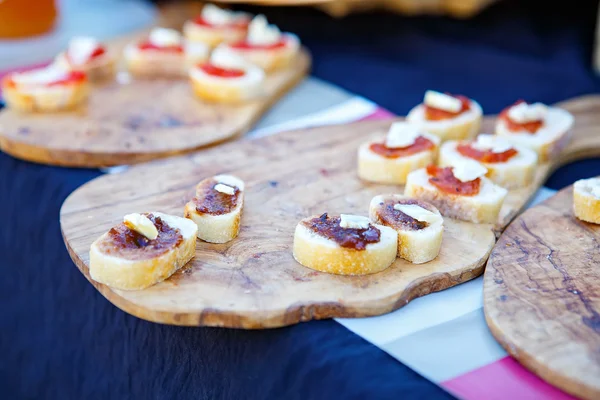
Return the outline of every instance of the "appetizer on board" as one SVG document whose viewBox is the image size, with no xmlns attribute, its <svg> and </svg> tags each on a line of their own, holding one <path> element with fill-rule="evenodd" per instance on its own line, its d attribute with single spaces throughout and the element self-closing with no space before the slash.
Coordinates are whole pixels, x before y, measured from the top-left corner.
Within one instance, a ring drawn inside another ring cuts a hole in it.
<svg viewBox="0 0 600 400">
<path fill-rule="evenodd" d="M 8 107 L 23 112 L 51 112 L 71 110 L 79 106 L 87 100 L 89 92 L 88 78 L 84 72 L 64 69 L 54 63 L 49 66 L 28 71 L 9 74 L 1 80 L 4 99 Z"/>
<path fill-rule="evenodd" d="M 197 237 L 204 241 L 212 243 L 225 243 L 234 239 L 239 234 L 241 217 L 244 201 L 244 181 L 232 175 L 218 175 L 202 180 L 196 187 L 196 195 L 185 207 L 184 215 L 198 226 Z"/>
<path fill-rule="evenodd" d="M 90 250 L 89 272 L 92 279 L 98 282 L 117 289 L 128 290 L 138 290 L 146 288 L 166 279 L 190 261 L 195 256 L 196 236 L 197 226 L 188 219 L 156 212 L 140 214 L 129 214 L 125 216 L 123 222 L 115 226 L 92 243 Z"/>
<path fill-rule="evenodd" d="M 389 267 L 396 259 L 398 239 L 396 231 L 390 227 L 374 224 L 366 217 L 342 214 L 338 216 L 330 216 L 326 212 L 320 216 L 312 216 L 300 221 L 295 230 L 293 246 L 293 257 L 302 265 L 315 270 L 332 274 L 349 275 L 361 275 L 379 272 Z"/>
<path fill-rule="evenodd" d="M 378 195 L 372 199 L 369 208 L 370 219 L 373 223 L 390 227 L 398 233 L 398 256 L 414 264 L 426 263 L 436 258 L 440 251 L 443 233 L 443 217 L 435 206 L 424 201 L 401 195 Z"/>
<path fill-rule="evenodd" d="M 180 33 L 173 29 L 159 28 L 154 28 L 146 39 L 138 42 L 129 44 L 125 49 L 124 56 L 128 70 L 133 76 L 140 77 L 181 77 L 186 75 L 189 67 L 208 58 L 209 52 L 209 48 L 203 43 L 185 41 L 182 37 Z"/>
<path fill-rule="evenodd" d="M 98 82 L 113 79 L 116 71 L 116 60 L 113 54 L 104 45 L 94 38 L 82 36 L 83 37 L 75 37 L 71 39 L 66 50 L 58 54 L 55 60 L 56 64 L 65 69 L 76 71 L 81 71 L 86 73 L 90 82 Z"/>
<path fill-rule="evenodd" d="M 495 132 L 498 136 L 503 137 L 516 145 L 527 147 L 536 152 L 540 163 L 549 161 L 565 147 L 570 139 L 570 131 L 574 122 L 574 116 L 567 111 L 560 108 L 547 106 L 541 103 L 529 104 L 523 100 L 518 102 L 502 111 L 496 123 Z"/>
<path fill-rule="evenodd" d="M 470 159 L 462 160 L 451 167 L 440 167 L 433 165 L 409 173 L 404 195 L 414 197 L 429 202 L 438 208 L 443 216 L 478 223 L 495 223 L 497 219 L 504 200 L 507 194 L 507 190 L 495 184 L 485 176 L 487 170 L 479 163 Z"/>
<path fill-rule="evenodd" d="M 417 124 L 425 131 L 439 136 L 443 141 L 448 140 L 460 140 L 469 139 L 478 134 L 481 126 L 482 116 L 482 110 L 479 104 L 475 101 L 464 96 L 446 94 L 430 90 L 428 90 L 425 94 L 423 103 L 418 105 L 411 110 L 407 116 L 407 121 Z"/>
<path fill-rule="evenodd" d="M 600 178 L 583 179 L 575 182 L 573 188 L 573 210 L 576 217 L 581 220 L 592 223 L 600 224 Z"/>
<path fill-rule="evenodd" d="M 209 62 L 198 64 L 191 68 L 189 74 L 194 93 L 200 99 L 207 102 L 224 103 L 243 103 L 259 97 L 264 93 L 265 74 L 260 68 L 249 63 L 226 47 L 220 46 L 212 52 Z"/>
<path fill-rule="evenodd" d="M 258 15 L 252 19 L 248 29 L 248 34 L 246 38 L 242 40 L 228 44 L 226 46 L 249 62 L 258 66 L 267 71 L 272 71 L 277 69 L 284 68 L 293 63 L 299 53 L 300 47 L 300 42 L 297 36 L 291 33 L 281 33 L 279 29 L 274 25 L 268 23 L 266 18 L 262 15 Z"/>
<path fill-rule="evenodd" d="M 358 174 L 361 179 L 374 182 L 390 184 L 404 184 L 408 174 L 412 171 L 426 166 L 435 162 L 440 141 L 439 137 L 423 131 L 415 125 L 407 122 L 397 122 L 392 124 L 385 140 L 368 141 L 360 146 L 358 152 Z"/>
<path fill-rule="evenodd" d="M 203 43 L 210 47 L 215 47 L 222 43 L 230 43 L 242 41 L 246 37 L 251 17 L 250 15 L 242 12 L 235 12 L 220 8 L 212 4 L 206 4 L 202 9 L 201 14 L 195 18 L 186 22 L 183 28 L 184 35 L 188 41 Z"/>
<path fill-rule="evenodd" d="M 439 166 L 451 166 L 466 158 L 480 162 L 487 170 L 486 176 L 495 183 L 507 189 L 512 189 L 524 187 L 532 183 L 535 175 L 537 160 L 537 154 L 529 148 L 511 143 L 502 137 L 488 134 L 482 134 L 472 141 L 447 141 L 440 147 Z"/>
</svg>

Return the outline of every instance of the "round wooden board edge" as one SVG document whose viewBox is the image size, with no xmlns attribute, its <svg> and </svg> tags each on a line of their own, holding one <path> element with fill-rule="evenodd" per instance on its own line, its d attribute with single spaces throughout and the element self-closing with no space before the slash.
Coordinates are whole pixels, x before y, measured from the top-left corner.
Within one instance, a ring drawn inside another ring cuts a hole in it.
<svg viewBox="0 0 600 400">
<path fill-rule="evenodd" d="M 517 360 L 524 367 L 551 385 L 556 387 L 574 396 L 585 398 L 600 398 L 600 391 L 590 387 L 583 382 L 575 382 L 554 371 L 546 365 L 538 362 L 532 354 L 510 343 L 500 329 L 493 317 L 489 314 L 485 291 L 485 279 L 483 289 L 483 306 L 485 321 L 493 337 L 509 355 Z M 538 207 L 542 207 L 551 202 L 558 196 L 564 196 L 566 192 L 572 192 L 574 185 L 569 185 L 556 193 L 551 197 L 519 214 L 506 228 L 503 233 L 498 239 L 493 251 L 491 252 L 485 272 L 491 274 L 494 269 L 493 258 L 493 253 L 495 249 L 502 245 L 503 235 L 508 232 L 512 225 L 518 223 L 529 211 Z M 490 279 L 494 279 L 490 275 Z"/>
<path fill-rule="evenodd" d="M 449 273 L 437 273 L 414 280 L 401 292 L 384 299 L 379 299 L 378 304 L 358 310 L 334 302 L 320 303 L 294 304 L 286 309 L 266 315 L 260 312 L 250 313 L 244 315 L 208 308 L 199 312 L 187 313 L 175 313 L 168 311 L 161 311 L 149 310 L 133 303 L 120 296 L 109 287 L 95 281 L 90 277 L 88 267 L 77 255 L 70 245 L 64 234 L 61 223 L 61 234 L 69 255 L 76 266 L 89 282 L 108 300 L 115 306 L 125 312 L 136 317 L 150 322 L 181 326 L 212 327 L 235 328 L 248 330 L 278 328 L 314 320 L 337 318 L 358 318 L 379 316 L 397 310 L 416 298 L 446 289 L 471 280 L 483 274 L 486 263 L 496 241 L 495 236 L 490 228 L 491 243 L 487 252 L 475 265 L 465 267 L 454 277 Z M 379 303 L 385 303 L 382 307 Z"/>
<path fill-rule="evenodd" d="M 163 158 L 195 152 L 201 149 L 218 145 L 243 135 L 249 131 L 271 107 L 309 75 L 312 67 L 312 57 L 307 48 L 303 47 L 299 56 L 303 58 L 302 68 L 284 85 L 263 104 L 258 112 L 251 118 L 243 129 L 234 131 L 229 135 L 217 140 L 181 150 L 171 151 L 143 152 L 145 153 L 123 151 L 118 153 L 112 152 L 93 152 L 82 150 L 51 149 L 47 147 L 32 144 L 5 137 L 0 130 L 0 150 L 5 153 L 15 158 L 30 162 L 53 166 L 80 168 L 98 168 L 129 164 L 137 164 Z"/>
</svg>

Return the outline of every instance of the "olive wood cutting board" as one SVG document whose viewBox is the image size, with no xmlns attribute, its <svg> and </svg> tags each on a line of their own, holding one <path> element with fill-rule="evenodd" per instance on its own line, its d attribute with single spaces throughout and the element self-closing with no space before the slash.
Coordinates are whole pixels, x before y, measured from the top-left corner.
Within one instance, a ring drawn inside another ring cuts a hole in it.
<svg viewBox="0 0 600 400">
<path fill-rule="evenodd" d="M 133 80 L 124 72 L 120 72 L 116 81 L 92 87 L 88 104 L 72 112 L 50 113 L 21 113 L 6 108 L 0 112 L 0 150 L 17 158 L 44 164 L 74 167 L 102 167 L 142 162 L 188 152 L 231 139 L 248 131 L 275 102 L 304 78 L 310 69 L 311 61 L 308 51 L 303 48 L 295 62 L 288 68 L 268 74 L 265 84 L 265 95 L 259 99 L 239 105 L 222 105 L 203 102 L 194 96 L 188 79 L 155 79 Z M 163 11 L 160 25 L 180 28 L 187 18 L 197 14 L 200 8 L 185 4 L 168 6 Z M 106 43 L 115 54 L 120 55 L 126 44 L 147 35 L 149 29 Z"/>
<path fill-rule="evenodd" d="M 182 216 L 184 204 L 194 195 L 195 185 L 203 178 L 220 173 L 234 173 L 246 182 L 245 204 L 239 237 L 227 244 L 213 244 L 197 241 L 196 257 L 184 268 L 165 281 L 142 291 L 120 291 L 89 280 L 107 299 L 126 312 L 150 321 L 179 325 L 232 327 L 251 329 L 277 327 L 313 319 L 374 316 L 395 310 L 415 298 L 465 282 L 480 275 L 495 242 L 495 237 L 525 205 L 544 181 L 551 168 L 547 165 L 540 167 L 533 186 L 509 192 L 497 225 L 477 224 L 446 219 L 443 243 L 440 255 L 428 264 L 414 265 L 400 259 L 382 273 L 364 276 L 338 276 L 314 271 L 299 264 L 292 257 L 293 232 L 298 221 L 307 216 L 324 212 L 368 215 L 368 205 L 373 196 L 384 193 L 403 193 L 403 187 L 366 183 L 358 179 L 356 172 L 356 155 L 359 144 L 375 136 L 383 137 L 392 119 L 300 130 L 257 139 L 240 141 L 188 155 L 136 166 L 120 174 L 102 176 L 80 187 L 64 202 L 60 215 L 63 237 L 73 261 L 88 279 L 88 254 L 91 243 L 131 212 L 159 211 Z M 582 119 L 580 103 L 599 99 L 585 99 L 564 104 Z M 585 140 L 576 124 L 571 150 Z M 484 131 L 492 131 L 493 117 L 485 117 Z"/>
<path fill-rule="evenodd" d="M 484 278 L 484 309 L 487 323 L 493 335 L 504 348 L 523 365 L 550 383 L 572 394 L 583 398 L 600 399 L 600 225 L 586 223 L 575 218 L 572 211 L 572 185 L 546 201 L 526 211 L 512 222 L 500 238 L 489 259 Z"/>
</svg>

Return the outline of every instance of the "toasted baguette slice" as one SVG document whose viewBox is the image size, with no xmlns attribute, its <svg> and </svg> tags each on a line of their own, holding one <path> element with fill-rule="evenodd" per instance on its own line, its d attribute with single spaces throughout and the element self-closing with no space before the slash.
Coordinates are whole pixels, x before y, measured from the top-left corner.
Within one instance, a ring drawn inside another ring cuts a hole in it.
<svg viewBox="0 0 600 400">
<path fill-rule="evenodd" d="M 208 27 L 199 25 L 191 21 L 187 21 L 183 27 L 183 32 L 186 39 L 192 42 L 196 42 L 203 43 L 210 47 L 215 47 L 222 43 L 231 43 L 238 42 L 244 39 L 247 32 L 246 28 L 227 26 L 216 27 L 214 26 Z"/>
<path fill-rule="evenodd" d="M 223 78 L 207 74 L 199 67 L 195 67 L 191 68 L 189 73 L 193 91 L 198 98 L 206 102 L 213 103 L 218 103 L 237 104 L 247 102 L 264 95 L 264 81 L 265 77 L 264 73 L 260 68 L 253 66 L 248 66 L 245 70 L 245 74 L 240 77 L 233 77 Z"/>
<path fill-rule="evenodd" d="M 600 178 L 590 178 L 576 181 L 573 187 L 573 210 L 576 217 L 581 220 L 597 224 L 600 224 Z"/>
<path fill-rule="evenodd" d="M 509 130 L 506 123 L 503 118 L 498 118 L 495 129 L 495 133 L 516 145 L 527 147 L 536 152 L 540 163 L 548 162 L 558 155 L 566 146 L 569 142 L 571 137 L 571 131 L 574 121 L 573 115 L 567 111 L 556 107 L 548 107 L 547 113 L 544 119 L 544 125 L 534 134 L 524 131 L 514 132 Z"/>
<path fill-rule="evenodd" d="M 532 150 L 526 147 L 517 145 L 512 146 L 518 153 L 505 162 L 489 163 L 479 162 L 488 169 L 486 176 L 495 183 L 507 189 L 521 188 L 530 185 L 534 180 L 537 163 L 537 154 Z M 461 160 L 468 158 L 457 152 L 458 141 L 447 141 L 440 147 L 439 164 L 441 167 L 453 166 Z"/>
<path fill-rule="evenodd" d="M 257 66 L 268 72 L 270 72 L 290 66 L 297 58 L 300 48 L 300 41 L 296 35 L 290 33 L 286 33 L 282 35 L 286 41 L 286 45 L 281 47 L 269 49 L 255 48 L 240 47 L 233 45 L 227 45 L 227 48 L 244 58 L 248 62 Z"/>
<path fill-rule="evenodd" d="M 425 133 L 420 134 L 433 142 L 434 146 L 431 150 L 427 150 L 404 157 L 392 158 L 385 157 L 371 150 L 371 145 L 380 141 L 371 141 L 364 143 L 359 147 L 358 154 L 358 174 L 361 179 L 373 182 L 389 184 L 405 184 L 407 176 L 411 171 L 424 167 L 435 162 L 437 155 L 440 139 L 436 136 Z"/>
<path fill-rule="evenodd" d="M 231 241 L 238 235 L 240 228 L 240 224 L 244 201 L 244 182 L 239 178 L 229 175 L 219 175 L 202 180 L 197 186 L 195 198 L 186 204 L 184 212 L 185 217 L 190 219 L 198 226 L 197 237 L 201 240 L 212 243 L 225 243 Z M 202 212 L 198 211 L 198 208 L 204 206 L 216 209 L 220 207 L 217 203 L 221 198 L 225 198 L 226 194 L 217 194 L 215 186 L 220 183 L 236 189 L 236 206 L 227 212 L 220 211 L 216 213 Z"/>
<path fill-rule="evenodd" d="M 361 250 L 341 246 L 335 241 L 319 234 L 304 225 L 318 216 L 312 216 L 301 221 L 296 227 L 293 246 L 293 257 L 301 264 L 312 269 L 323 272 L 342 275 L 360 275 L 376 273 L 388 268 L 395 260 L 397 252 L 397 232 L 390 228 L 380 225 L 372 225 L 380 231 L 380 240 L 376 243 L 367 244 L 365 248 Z"/>
<path fill-rule="evenodd" d="M 369 215 L 372 221 L 376 224 L 387 226 L 395 230 L 398 234 L 398 256 L 414 264 L 426 263 L 436 258 L 439 254 L 442 242 L 443 229 L 443 218 L 437 208 L 426 202 L 401 195 L 393 194 L 375 196 L 371 201 L 369 209 Z M 434 214 L 429 222 L 423 223 L 393 208 L 395 204 L 408 205 L 416 205 Z"/>
<path fill-rule="evenodd" d="M 89 85 L 87 81 L 75 82 L 68 84 L 47 87 L 43 86 L 32 88 L 23 88 L 9 83 L 9 77 L 5 77 L 2 82 L 3 97 L 8 107 L 23 112 L 53 112 L 74 110 L 86 102 L 89 94 Z"/>
<path fill-rule="evenodd" d="M 117 289 L 126 290 L 139 290 L 151 286 L 168 278 L 175 272 L 189 262 L 195 256 L 196 236 L 197 227 L 192 221 L 179 217 L 152 211 L 153 216 L 158 217 L 171 228 L 177 230 L 183 239 L 179 243 L 167 248 L 164 252 L 157 254 L 150 249 L 151 246 L 120 249 L 115 246 L 108 233 L 104 234 L 91 245 L 90 252 L 89 272 L 92 279 L 98 282 Z M 161 239 L 160 232 L 156 241 Z"/>
<path fill-rule="evenodd" d="M 113 53 L 108 52 L 96 59 L 94 59 L 84 65 L 75 66 L 70 63 L 69 62 L 66 57 L 65 52 L 60 52 L 55 59 L 56 64 L 63 68 L 72 70 L 85 72 L 90 82 L 97 83 L 103 82 L 114 79 L 116 72 L 116 59 Z"/>
<path fill-rule="evenodd" d="M 430 121 L 425 118 L 425 106 L 420 104 L 413 108 L 407 115 L 407 121 L 415 124 L 420 127 L 423 131 L 429 132 L 440 137 L 442 141 L 449 140 L 464 140 L 472 138 L 479 133 L 482 120 L 482 110 L 480 105 L 475 101 L 471 99 L 470 110 L 467 111 L 454 118 L 442 120 Z"/>
<path fill-rule="evenodd" d="M 420 169 L 410 173 L 408 177 L 404 195 L 414 197 L 430 203 L 437 207 L 443 216 L 478 223 L 495 223 L 497 219 L 504 200 L 507 194 L 507 190 L 495 184 L 487 178 L 481 177 L 481 184 L 479 194 L 472 196 L 466 196 L 450 194 L 443 192 L 439 190 L 429 182 L 429 176 L 425 169 Z"/>
</svg>

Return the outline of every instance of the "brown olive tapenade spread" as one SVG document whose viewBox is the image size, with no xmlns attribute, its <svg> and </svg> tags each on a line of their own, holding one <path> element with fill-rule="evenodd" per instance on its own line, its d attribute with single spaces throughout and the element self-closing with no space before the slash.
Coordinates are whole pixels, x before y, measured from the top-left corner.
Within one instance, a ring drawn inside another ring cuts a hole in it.
<svg viewBox="0 0 600 400">
<path fill-rule="evenodd" d="M 302 222 L 304 226 L 316 233 L 338 243 L 341 247 L 359 250 L 364 250 L 368 244 L 380 242 L 380 230 L 371 224 L 365 229 L 344 228 L 340 227 L 340 217 L 329 217 L 326 212 L 319 217 L 306 221 Z"/>
<path fill-rule="evenodd" d="M 149 213 L 144 215 L 150 219 L 156 227 L 158 231 L 158 237 L 152 241 L 143 235 L 129 228 L 123 223 L 121 223 L 111 229 L 108 234 L 97 246 L 103 253 L 129 260 L 136 260 L 154 258 L 163 254 L 179 245 L 184 240 L 178 228 L 173 228 L 164 222 L 161 218 Z"/>
<path fill-rule="evenodd" d="M 240 192 L 239 188 L 235 187 L 233 195 L 222 193 L 214 189 L 214 188 L 219 182 L 214 179 L 207 179 L 199 184 L 196 189 L 196 196 L 193 200 L 196 206 L 196 211 L 202 214 L 221 215 L 229 213 L 234 210 L 237 206 L 239 199 Z"/>
<path fill-rule="evenodd" d="M 400 199 L 402 200 L 387 199 L 379 204 L 381 208 L 376 211 L 377 218 L 384 224 L 392 227 L 396 229 L 409 230 L 420 230 L 426 228 L 429 224 L 426 222 L 420 221 L 394 208 L 395 204 L 412 205 L 416 205 L 429 211 L 434 212 L 434 209 L 429 205 L 416 199 Z"/>
</svg>

